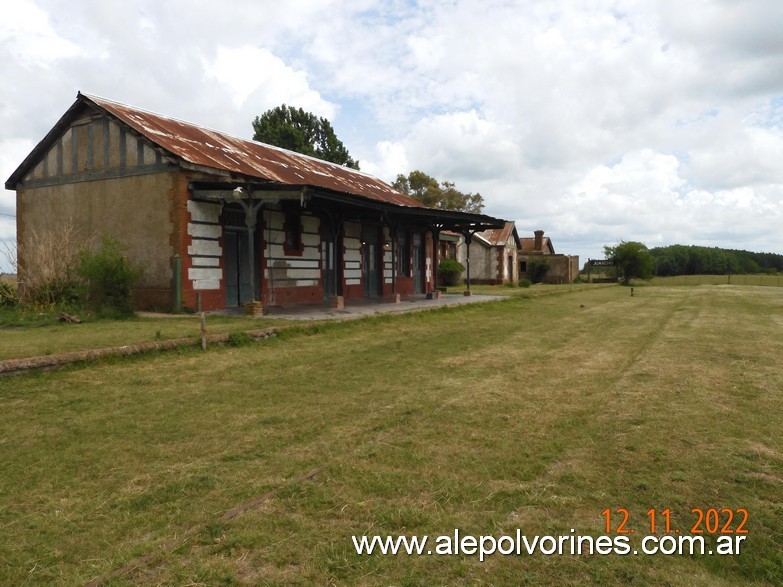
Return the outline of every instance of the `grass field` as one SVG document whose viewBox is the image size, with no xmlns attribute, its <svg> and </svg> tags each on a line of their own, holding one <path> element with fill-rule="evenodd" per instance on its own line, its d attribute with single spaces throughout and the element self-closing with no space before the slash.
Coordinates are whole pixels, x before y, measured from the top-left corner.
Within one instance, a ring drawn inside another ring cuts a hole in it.
<svg viewBox="0 0 783 587">
<path fill-rule="evenodd" d="M 565 295 L 510 299 L 495 303 L 288 330 L 278 338 L 244 347 L 162 353 L 0 380 L 0 582 L 7 585 L 72 585 L 108 577 L 107 585 L 344 585 L 522 584 L 777 585 L 783 583 L 783 369 L 783 289 L 730 286 L 692 288 L 639 288 L 633 298 L 626 287 L 583 288 Z M 606 509 L 627 508 L 632 543 L 649 532 L 647 511 L 670 509 L 672 526 L 687 534 L 696 520 L 691 508 L 746 508 L 748 533 L 739 556 L 493 555 L 481 563 L 476 556 L 359 556 L 352 546 L 351 535 L 446 535 L 454 533 L 485 535 L 603 535 Z"/>
<path fill-rule="evenodd" d="M 200 315 L 175 315 L 156 317 L 142 317 L 123 320 L 94 320 L 79 324 L 58 323 L 56 319 L 56 313 L 38 318 L 34 317 L 19 319 L 19 313 L 13 310 L 0 311 L 0 335 L 2 339 L 0 346 L 0 360 L 45 355 L 97 348 L 135 344 L 157 340 L 191 337 L 195 339 L 200 336 Z M 281 324 L 286 321 L 265 318 L 263 321 L 243 316 L 231 316 L 209 315 L 207 319 L 207 331 L 214 334 L 263 328 Z"/>
<path fill-rule="evenodd" d="M 779 275 L 743 274 L 741 275 L 687 275 L 668 277 L 655 277 L 650 283 L 654 285 L 672 286 L 677 285 L 735 285 L 762 286 L 783 287 L 783 276 Z"/>
<path fill-rule="evenodd" d="M 198 338 L 200 332 L 200 317 L 196 315 L 172 315 L 144 316 L 123 320 L 94 319 L 86 318 L 84 323 L 76 325 L 57 322 L 58 311 L 42 311 L 13 309 L 0 309 L 0 333 L 2 340 L 0 347 L 0 360 L 45 355 L 105 347 L 136 344 L 158 340 L 186 337 Z M 266 317 L 260 320 L 239 315 L 207 315 L 207 331 L 212 334 L 234 332 L 283 325 L 290 321 Z M 539 285 L 529 288 L 494 286 L 476 286 L 471 289 L 476 294 L 507 296 L 519 296 L 529 298 L 572 292 L 580 289 L 600 286 L 572 285 Z M 463 287 L 450 288 L 449 293 L 462 294 Z"/>
<path fill-rule="evenodd" d="M 526 288 L 514 285 L 491 285 L 475 284 L 471 285 L 471 292 L 475 295 L 492 295 L 516 297 L 533 298 L 544 296 L 578 292 L 584 290 L 591 290 L 608 286 L 605 284 L 589 284 L 585 283 L 563 284 L 546 284 L 541 283 L 534 284 Z M 466 288 L 464 284 L 457 286 L 451 286 L 446 288 L 448 293 L 461 294 Z"/>
</svg>

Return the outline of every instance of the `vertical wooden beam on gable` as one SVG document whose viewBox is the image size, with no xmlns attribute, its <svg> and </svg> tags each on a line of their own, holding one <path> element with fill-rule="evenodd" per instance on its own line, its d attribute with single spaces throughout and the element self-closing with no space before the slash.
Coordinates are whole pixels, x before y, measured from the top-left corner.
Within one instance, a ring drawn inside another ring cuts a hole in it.
<svg viewBox="0 0 783 587">
<path fill-rule="evenodd" d="M 77 172 L 78 168 L 77 151 L 77 134 L 75 128 L 69 129 L 70 138 L 69 153 L 70 157 L 69 166 L 69 173 L 73 174 Z"/>
<path fill-rule="evenodd" d="M 105 169 L 105 124 L 105 119 L 101 118 L 91 122 L 92 141 L 92 152 L 91 157 L 93 170 L 98 171 Z"/>
<path fill-rule="evenodd" d="M 49 171 L 49 158 L 48 154 L 43 158 L 42 165 L 42 174 L 44 178 L 48 178 L 50 176 Z"/>
<path fill-rule="evenodd" d="M 57 142 L 55 147 L 56 151 L 56 164 L 57 170 L 56 174 L 58 177 L 62 177 L 64 172 L 63 171 L 63 140 L 62 136 Z"/>
<path fill-rule="evenodd" d="M 109 148 L 110 142 L 110 123 L 107 118 L 103 118 L 102 121 L 103 149 L 103 166 L 105 169 L 110 167 L 110 152 Z"/>
<path fill-rule="evenodd" d="M 136 166 L 140 166 L 144 165 L 144 144 L 141 140 L 137 138 L 135 142 L 136 142 Z"/>
<path fill-rule="evenodd" d="M 93 125 L 91 121 L 86 127 L 86 161 L 85 165 L 87 171 L 92 171 L 94 168 L 94 160 L 93 129 Z M 79 170 L 84 171 L 85 169 Z"/>
<path fill-rule="evenodd" d="M 119 130 L 119 168 L 124 170 L 127 166 L 127 149 L 126 132 L 124 128 L 120 127 Z"/>
<path fill-rule="evenodd" d="M 109 127 L 109 162 L 108 167 L 114 169 L 119 169 L 123 167 L 123 158 L 122 154 L 123 150 L 123 138 L 121 129 L 117 124 L 112 122 Z"/>
</svg>

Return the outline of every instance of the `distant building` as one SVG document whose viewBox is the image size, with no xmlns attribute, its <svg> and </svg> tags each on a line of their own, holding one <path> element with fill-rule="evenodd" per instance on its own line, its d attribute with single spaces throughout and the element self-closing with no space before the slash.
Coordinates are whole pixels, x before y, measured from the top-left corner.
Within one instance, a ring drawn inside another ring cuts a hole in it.
<svg viewBox="0 0 783 587">
<path fill-rule="evenodd" d="M 502 228 L 495 228 L 475 233 L 471 239 L 470 254 L 470 273 L 471 283 L 496 285 L 519 282 L 519 275 L 518 256 L 520 248 L 520 240 L 513 221 L 506 221 Z M 457 250 L 457 260 L 467 268 L 467 245 L 464 236 L 459 239 Z M 466 278 L 467 270 L 461 278 Z"/>
<path fill-rule="evenodd" d="M 532 279 L 531 266 L 531 260 L 545 259 L 549 266 L 542 279 L 543 283 L 571 283 L 577 278 L 579 271 L 579 257 L 573 255 L 557 254 L 550 238 L 545 236 L 543 230 L 536 230 L 533 237 L 520 238 L 521 246 L 519 257 L 519 272 L 520 278 Z"/>
</svg>

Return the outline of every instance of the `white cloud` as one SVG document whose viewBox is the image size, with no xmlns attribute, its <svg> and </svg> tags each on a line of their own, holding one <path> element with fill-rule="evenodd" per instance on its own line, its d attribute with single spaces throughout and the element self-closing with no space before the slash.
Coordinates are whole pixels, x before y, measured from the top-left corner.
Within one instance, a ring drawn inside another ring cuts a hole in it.
<svg viewBox="0 0 783 587">
<path fill-rule="evenodd" d="M 688 166 L 690 180 L 706 186 L 714 186 L 720 189 L 739 187 L 746 185 L 759 185 L 773 183 L 780 183 L 783 178 L 781 171 L 781 161 L 783 161 L 783 133 L 780 129 L 738 125 L 727 132 L 711 132 L 710 137 L 714 142 L 708 145 L 704 145 L 692 152 Z"/>
<path fill-rule="evenodd" d="M 216 80 L 227 88 L 232 96 L 232 101 L 237 110 L 241 109 L 252 95 L 255 104 L 266 104 L 265 110 L 283 103 L 303 108 L 318 115 L 333 118 L 337 111 L 337 107 L 321 98 L 320 94 L 309 86 L 306 72 L 289 67 L 279 58 L 266 49 L 251 46 L 233 47 L 218 46 L 215 57 L 210 60 L 202 59 L 206 78 Z"/>
<path fill-rule="evenodd" d="M 4 23 L 0 28 L 0 46 L 4 46 L 4 52 L 17 62 L 27 65 L 50 65 L 58 61 L 82 55 L 83 51 L 77 44 L 59 35 L 51 26 L 49 15 L 30 0 L 18 0 L 3 7 L 3 19 Z"/>
<path fill-rule="evenodd" d="M 415 125 L 404 141 L 411 162 L 416 168 L 443 179 L 449 179 L 458 176 L 464 180 L 479 180 L 501 176 L 507 173 L 519 163 L 518 149 L 507 128 L 480 116 L 474 109 L 466 112 L 457 112 L 429 117 L 421 120 Z"/>
<path fill-rule="evenodd" d="M 659 244 L 678 241 L 783 251 L 781 238 L 783 175 L 783 69 L 783 4 L 779 0 L 682 2 L 678 0 L 619 0 L 530 2 L 519 0 L 432 0 L 416 3 L 400 0 L 277 2 L 270 0 L 242 0 L 217 6 L 206 0 L 128 3 L 117 0 L 20 0 L 9 5 L 0 24 L 0 67 L 7 82 L 0 90 L 0 169 L 7 177 L 70 104 L 79 89 L 248 137 L 253 117 L 283 102 L 309 109 L 350 132 L 349 152 L 361 155 L 362 168 L 388 180 L 417 167 L 466 191 L 480 191 L 487 202 L 486 212 L 518 220 L 522 229 L 544 228 L 557 244 L 565 241 L 583 256 L 600 254 L 600 245 L 624 238 Z"/>
<path fill-rule="evenodd" d="M 360 160 L 360 167 L 363 171 L 390 183 L 394 181 L 399 173 L 406 174 L 410 167 L 405 148 L 402 144 L 388 141 L 381 141 L 375 146 L 375 160 Z"/>
<path fill-rule="evenodd" d="M 638 240 L 652 246 L 677 243 L 710 245 L 743 248 L 745 243 L 757 243 L 761 247 L 776 237 L 776 229 L 765 219 L 783 216 L 782 190 L 762 190 L 749 186 L 712 192 L 692 187 L 681 175 L 681 166 L 676 157 L 647 150 L 628 153 L 616 165 L 596 167 L 570 189 L 565 201 L 569 209 L 569 232 L 573 234 L 595 235 L 602 234 L 611 241 Z"/>
</svg>

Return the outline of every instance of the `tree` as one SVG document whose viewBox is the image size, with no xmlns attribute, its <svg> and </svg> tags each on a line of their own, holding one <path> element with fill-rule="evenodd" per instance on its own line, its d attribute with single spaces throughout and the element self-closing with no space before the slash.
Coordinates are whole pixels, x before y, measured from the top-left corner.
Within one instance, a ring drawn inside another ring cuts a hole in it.
<svg viewBox="0 0 783 587">
<path fill-rule="evenodd" d="M 655 274 L 661 276 L 708 274 L 718 275 L 725 274 L 769 272 L 773 274 L 783 268 L 783 255 L 767 253 L 757 253 L 741 250 L 725 249 L 714 247 L 670 245 L 650 249 L 650 253 L 655 261 Z"/>
<path fill-rule="evenodd" d="M 283 105 L 269 110 L 253 120 L 254 135 L 252 139 L 358 170 L 358 162 L 353 159 L 343 144 L 337 137 L 329 121 L 304 110 L 283 104 Z"/>
<path fill-rule="evenodd" d="M 653 258 L 646 246 L 643 243 L 631 241 L 628 242 L 622 241 L 617 245 L 611 247 L 607 245 L 603 247 L 606 258 L 614 260 L 618 268 L 622 273 L 622 281 L 624 285 L 629 285 L 632 278 L 651 279 L 654 263 Z"/>
<path fill-rule="evenodd" d="M 483 197 L 478 193 L 473 194 L 461 192 L 455 188 L 455 183 L 448 181 L 443 181 L 439 183 L 436 179 L 419 170 L 411 171 L 407 177 L 400 173 L 392 185 L 397 190 L 417 200 L 426 206 L 440 209 L 466 212 L 480 214 L 484 205 Z"/>
</svg>

